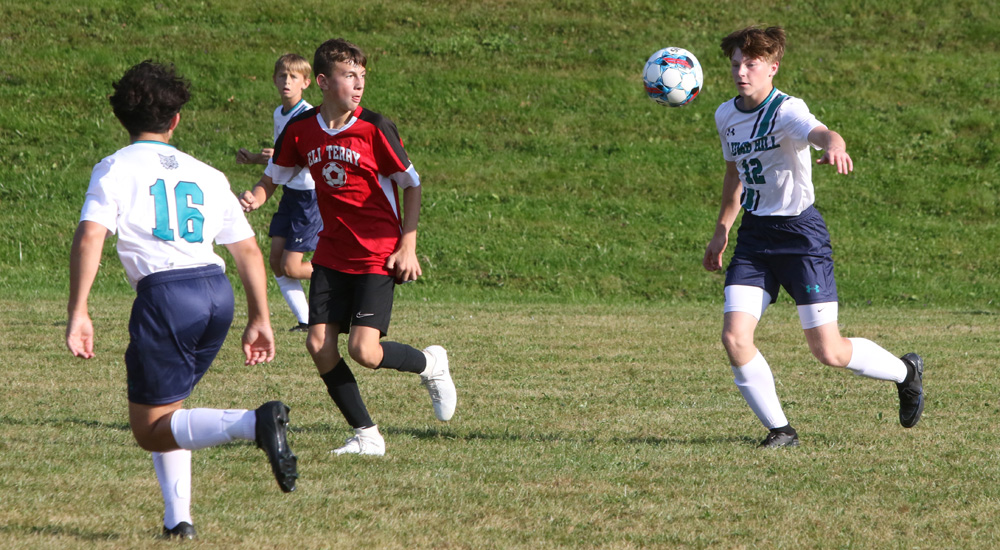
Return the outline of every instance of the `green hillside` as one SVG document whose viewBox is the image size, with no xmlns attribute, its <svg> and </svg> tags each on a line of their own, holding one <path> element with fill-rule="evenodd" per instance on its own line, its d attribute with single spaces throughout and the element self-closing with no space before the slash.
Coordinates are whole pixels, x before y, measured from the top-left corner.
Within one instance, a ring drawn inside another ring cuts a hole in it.
<svg viewBox="0 0 1000 550">
<path fill-rule="evenodd" d="M 66 291 L 69 244 L 93 164 L 128 140 L 106 104 L 111 82 L 128 66 L 147 57 L 172 62 L 193 82 L 194 98 L 184 112 L 175 144 L 227 173 L 236 192 L 251 187 L 259 171 L 233 162 L 238 146 L 265 146 L 270 135 L 269 113 L 277 99 L 269 77 L 274 58 L 288 50 L 310 56 L 320 41 L 340 35 L 361 45 L 369 53 L 369 80 L 363 105 L 394 118 L 425 186 L 419 250 L 426 276 L 420 284 L 400 290 L 401 297 L 531 302 L 719 301 L 722 275 L 705 273 L 699 265 L 717 213 L 723 167 L 712 113 L 733 92 L 726 62 L 717 45 L 725 33 L 748 24 L 782 24 L 789 33 L 789 49 L 775 82 L 782 91 L 804 98 L 820 119 L 845 137 L 857 171 L 844 179 L 825 166 L 815 170 L 818 204 L 832 229 L 842 302 L 995 309 L 1000 288 L 997 112 L 1000 93 L 999 22 L 988 2 L 960 1 L 951 3 L 874 1 L 717 3 L 697 0 L 683 6 L 658 1 L 322 2 L 312 0 L 262 6 L 248 2 L 127 2 L 96 0 L 84 3 L 4 2 L 0 38 L 5 56 L 0 78 L 0 292 L 9 297 L 58 297 Z M 705 90 L 692 105 L 679 109 L 662 108 L 644 97 L 639 76 L 646 56 L 666 45 L 683 46 L 698 55 L 705 68 Z M 109 246 L 97 292 L 129 292 Z M 270 209 L 250 218 L 265 235 Z M 315 85 L 306 98 L 320 102 Z"/>
</svg>

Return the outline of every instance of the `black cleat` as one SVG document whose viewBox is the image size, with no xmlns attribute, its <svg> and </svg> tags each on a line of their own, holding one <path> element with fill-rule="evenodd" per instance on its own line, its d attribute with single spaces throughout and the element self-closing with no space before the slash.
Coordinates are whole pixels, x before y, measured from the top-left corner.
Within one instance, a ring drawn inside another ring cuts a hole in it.
<svg viewBox="0 0 1000 550">
<path fill-rule="evenodd" d="M 794 447 L 799 445 L 799 441 L 796 432 L 788 433 L 781 431 L 776 431 L 772 430 L 762 442 L 760 443 L 759 448 L 769 448 Z"/>
<path fill-rule="evenodd" d="M 295 490 L 297 475 L 297 459 L 290 449 L 287 442 L 287 432 L 289 407 L 279 401 L 270 401 L 256 409 L 256 430 L 255 439 L 257 447 L 263 449 L 266 453 L 274 475 L 280 487 L 283 492 L 291 492 Z"/>
<path fill-rule="evenodd" d="M 295 326 L 289 329 L 288 332 L 309 332 L 309 325 L 306 323 L 300 323 Z"/>
<path fill-rule="evenodd" d="M 922 358 L 914 353 L 908 353 L 900 358 L 907 366 L 908 374 L 903 383 L 897 383 L 897 387 L 900 404 L 899 413 L 900 424 L 905 428 L 913 427 L 919 422 L 924 406 L 924 394 L 922 384 L 922 376 L 924 367 Z"/>
<path fill-rule="evenodd" d="M 171 529 L 164 526 L 162 536 L 163 539 L 170 539 L 191 540 L 197 537 L 194 527 L 189 522 L 181 522 Z"/>
</svg>

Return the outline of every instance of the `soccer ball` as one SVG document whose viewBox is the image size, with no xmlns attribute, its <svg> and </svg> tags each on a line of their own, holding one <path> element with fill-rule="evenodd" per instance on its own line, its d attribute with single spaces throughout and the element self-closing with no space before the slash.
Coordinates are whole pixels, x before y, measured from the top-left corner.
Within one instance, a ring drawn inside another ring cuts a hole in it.
<svg viewBox="0 0 1000 550">
<path fill-rule="evenodd" d="M 685 49 L 674 47 L 667 47 L 656 52 L 646 62 L 643 73 L 643 79 L 646 92 L 651 99 L 662 105 L 677 107 L 689 104 L 698 94 L 703 84 L 703 74 L 701 64 L 694 55 Z"/>
</svg>

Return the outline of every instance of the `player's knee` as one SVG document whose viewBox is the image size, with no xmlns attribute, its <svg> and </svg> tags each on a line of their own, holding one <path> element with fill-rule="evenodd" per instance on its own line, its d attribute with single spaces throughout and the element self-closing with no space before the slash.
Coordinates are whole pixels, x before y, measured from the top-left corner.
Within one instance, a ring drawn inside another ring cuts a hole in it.
<svg viewBox="0 0 1000 550">
<path fill-rule="evenodd" d="M 724 330 L 722 334 L 722 343 L 725 349 L 730 356 L 740 355 L 742 351 L 750 349 L 754 347 L 753 338 L 751 337 L 734 331 Z"/>
<path fill-rule="evenodd" d="M 175 447 L 166 444 L 155 435 L 154 430 L 148 427 L 141 427 L 133 426 L 132 429 L 133 436 L 139 447 L 148 452 L 163 452 L 175 449 Z"/>
<path fill-rule="evenodd" d="M 381 349 L 380 345 L 368 346 L 351 342 L 348 346 L 348 351 L 350 356 L 354 361 L 363 366 L 370 369 L 374 369 L 378 367 L 381 361 Z"/>
<path fill-rule="evenodd" d="M 840 350 L 828 348 L 823 348 L 819 349 L 813 349 L 811 350 L 813 354 L 822 364 L 833 367 L 846 367 L 850 359 L 850 354 L 843 354 Z"/>
</svg>

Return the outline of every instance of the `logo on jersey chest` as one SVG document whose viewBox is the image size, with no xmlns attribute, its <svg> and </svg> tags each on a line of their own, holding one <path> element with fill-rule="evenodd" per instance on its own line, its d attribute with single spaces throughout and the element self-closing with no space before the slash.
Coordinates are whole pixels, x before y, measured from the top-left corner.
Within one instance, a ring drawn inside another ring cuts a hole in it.
<svg viewBox="0 0 1000 550">
<path fill-rule="evenodd" d="M 324 166 L 321 172 L 324 180 L 326 184 L 335 189 L 345 186 L 346 180 L 346 171 L 341 165 L 336 162 L 330 162 Z"/>
</svg>

